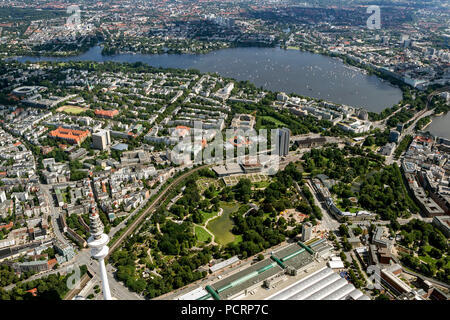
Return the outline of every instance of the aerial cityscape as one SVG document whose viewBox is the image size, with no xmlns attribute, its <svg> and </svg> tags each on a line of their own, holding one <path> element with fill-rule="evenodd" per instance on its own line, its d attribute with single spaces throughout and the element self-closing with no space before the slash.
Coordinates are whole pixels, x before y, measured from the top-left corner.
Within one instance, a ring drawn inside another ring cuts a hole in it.
<svg viewBox="0 0 450 320">
<path fill-rule="evenodd" d="M 244 312 L 265 314 L 273 300 L 450 300 L 450 3 L 446 0 L 112 0 L 4 0 L 0 6 L 0 300 L 173 300 L 190 306 L 179 313 L 214 316 L 221 310 L 194 309 L 201 300 L 262 301 Z"/>
</svg>

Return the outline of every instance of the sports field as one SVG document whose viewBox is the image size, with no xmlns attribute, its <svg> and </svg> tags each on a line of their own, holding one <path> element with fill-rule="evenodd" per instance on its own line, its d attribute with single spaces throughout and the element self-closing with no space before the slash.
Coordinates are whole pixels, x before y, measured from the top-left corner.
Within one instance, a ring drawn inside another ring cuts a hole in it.
<svg viewBox="0 0 450 320">
<path fill-rule="evenodd" d="M 87 110 L 87 108 L 83 108 L 78 106 L 65 105 L 57 109 L 56 111 L 61 112 L 63 112 L 71 114 L 79 114 Z"/>
</svg>

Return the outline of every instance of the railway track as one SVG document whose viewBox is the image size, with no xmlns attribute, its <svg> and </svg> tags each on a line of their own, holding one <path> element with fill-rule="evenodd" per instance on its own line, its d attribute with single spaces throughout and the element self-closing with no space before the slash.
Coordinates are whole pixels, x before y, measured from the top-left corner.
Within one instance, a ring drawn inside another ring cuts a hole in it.
<svg viewBox="0 0 450 320">
<path fill-rule="evenodd" d="M 139 216 L 135 221 L 133 221 L 131 225 L 127 227 L 127 230 L 121 235 L 119 237 L 110 248 L 109 253 L 106 259 L 110 256 L 111 253 L 115 251 L 130 234 L 134 232 L 138 225 L 146 218 L 148 214 L 156 210 L 158 206 L 166 200 L 168 195 L 172 189 L 182 181 L 194 173 L 200 170 L 208 167 L 210 165 L 204 165 L 193 169 L 185 173 L 178 177 L 160 194 L 146 210 L 146 211 Z"/>
</svg>

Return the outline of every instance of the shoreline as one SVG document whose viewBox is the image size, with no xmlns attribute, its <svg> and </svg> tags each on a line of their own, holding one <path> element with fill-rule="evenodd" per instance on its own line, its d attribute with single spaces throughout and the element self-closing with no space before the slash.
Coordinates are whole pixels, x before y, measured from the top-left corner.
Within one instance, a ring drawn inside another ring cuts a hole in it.
<svg viewBox="0 0 450 320">
<path fill-rule="evenodd" d="M 420 131 L 426 131 L 426 128 L 430 128 L 429 127 L 433 122 L 433 120 L 440 121 L 441 121 L 442 117 L 447 117 L 445 116 L 450 115 L 450 114 L 447 110 L 447 112 L 441 112 L 438 114 L 434 114 L 430 116 L 430 120 L 432 120 Z M 449 139 L 450 139 L 450 134 L 448 134 L 448 129 L 446 132 L 446 130 L 439 127 L 438 126 L 437 131 L 439 131 L 442 133 L 434 133 L 429 130 L 428 130 L 433 136 L 438 137 Z M 438 125 L 441 123 L 435 122 Z"/>
<path fill-rule="evenodd" d="M 337 55 L 330 52 L 320 51 L 315 52 L 307 50 L 278 47 L 264 46 L 266 48 L 277 48 L 284 51 L 299 51 L 299 52 L 316 54 L 321 56 L 339 60 L 342 64 L 344 68 L 357 72 L 361 72 L 363 75 L 368 76 L 374 75 L 379 81 L 386 83 L 399 90 L 404 96 L 404 90 L 398 85 L 385 78 L 380 76 L 376 73 L 372 72 L 364 67 L 363 65 L 350 63 L 340 55 Z M 103 49 L 100 42 L 89 48 L 89 50 L 78 54 L 65 56 L 43 55 L 39 55 L 6 57 L 5 59 L 18 61 L 21 60 L 25 63 L 28 58 L 39 60 L 35 62 L 46 61 L 58 61 L 58 59 L 71 59 L 68 61 L 77 61 L 76 58 L 97 47 Z M 374 113 L 379 114 L 388 109 L 392 108 L 395 104 L 386 107 L 378 111 L 371 111 L 370 107 L 358 105 L 343 104 L 342 102 L 337 102 L 304 94 L 296 93 L 300 96 L 312 99 L 317 101 L 321 100 L 338 105 L 346 105 L 356 110 L 365 110 L 370 113 Z M 231 46 L 226 48 L 222 48 L 204 53 L 163 53 L 162 55 L 206 55 L 217 51 L 238 48 L 248 48 L 248 46 Z M 125 55 L 138 54 L 151 57 L 160 55 L 156 53 L 149 54 L 128 52 L 129 53 L 120 53 L 109 55 L 105 55 L 101 52 L 101 56 L 107 60 L 112 59 L 116 56 Z M 276 93 L 278 90 L 266 89 L 265 90 Z M 262 46 L 253 46 L 253 48 L 259 48 Z M 239 82 L 240 80 L 233 78 L 234 81 Z M 178 68 L 181 69 L 188 69 L 186 68 Z"/>
<path fill-rule="evenodd" d="M 421 130 L 422 131 L 424 131 L 433 121 L 431 117 L 430 120 Z"/>
</svg>

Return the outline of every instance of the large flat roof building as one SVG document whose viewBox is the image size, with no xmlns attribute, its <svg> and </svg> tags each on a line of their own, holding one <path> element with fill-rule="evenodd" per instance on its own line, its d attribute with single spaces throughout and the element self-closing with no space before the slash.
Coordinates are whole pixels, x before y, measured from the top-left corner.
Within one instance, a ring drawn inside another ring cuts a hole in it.
<svg viewBox="0 0 450 320">
<path fill-rule="evenodd" d="M 228 176 L 229 175 L 244 174 L 244 170 L 242 168 L 240 164 L 231 162 L 232 163 L 227 163 L 223 165 L 212 167 L 212 170 L 220 177 Z"/>
<path fill-rule="evenodd" d="M 437 216 L 433 217 L 433 224 L 442 231 L 444 235 L 448 238 L 450 237 L 450 216 Z"/>
<path fill-rule="evenodd" d="M 249 290 L 250 292 L 253 288 L 260 287 L 264 280 L 270 279 L 280 273 L 284 273 L 284 271 L 277 263 L 270 259 L 266 259 L 230 276 L 215 283 L 211 286 L 218 294 L 221 300 L 229 300 L 238 298 L 240 296 L 246 295 Z"/>
<path fill-rule="evenodd" d="M 267 298 L 266 300 L 345 300 L 349 299 L 354 300 L 370 300 L 368 296 L 364 295 L 360 290 L 356 289 L 353 285 L 336 273 L 331 268 L 325 267 L 302 279 L 281 291 Z"/>
<path fill-rule="evenodd" d="M 120 113 L 119 112 L 118 110 L 108 110 L 96 109 L 94 112 L 96 116 L 107 118 L 112 118 Z"/>
<path fill-rule="evenodd" d="M 231 258 L 215 264 L 214 265 L 210 267 L 210 272 L 213 273 L 217 271 L 225 268 L 239 261 L 239 260 L 238 256 L 235 256 Z"/>
<path fill-rule="evenodd" d="M 273 256 L 281 260 L 284 265 L 288 268 L 292 268 L 297 271 L 302 269 L 307 266 L 315 260 L 312 255 L 299 245 L 296 242 L 279 250 L 273 253 Z"/>
<path fill-rule="evenodd" d="M 175 300 L 196 300 L 201 297 L 209 293 L 204 289 L 205 288 L 199 287 L 195 289 L 175 298 Z"/>
</svg>

